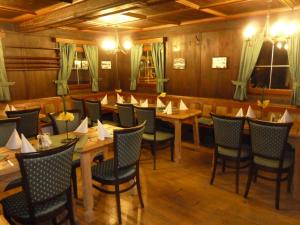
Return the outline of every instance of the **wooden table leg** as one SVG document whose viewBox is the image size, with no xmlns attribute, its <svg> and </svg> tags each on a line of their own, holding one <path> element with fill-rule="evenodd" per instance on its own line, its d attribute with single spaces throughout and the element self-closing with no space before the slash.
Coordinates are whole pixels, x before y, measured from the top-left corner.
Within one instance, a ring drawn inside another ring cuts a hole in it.
<svg viewBox="0 0 300 225">
<path fill-rule="evenodd" d="M 198 122 L 198 118 L 196 115 L 194 118 L 193 124 L 193 128 L 194 144 L 198 146 L 199 146 L 200 142 L 199 137 L 199 129 Z"/>
<path fill-rule="evenodd" d="M 176 120 L 174 121 L 175 131 L 175 137 L 174 146 L 175 144 L 174 149 L 174 156 L 175 162 L 179 162 L 181 158 L 181 143 L 182 145 L 181 140 L 181 120 Z"/>
<path fill-rule="evenodd" d="M 94 205 L 93 194 L 92 179 L 91 168 L 92 156 L 91 152 L 85 152 L 87 153 L 82 153 L 80 156 L 80 161 L 81 173 L 82 181 L 83 199 L 84 213 L 86 217 L 91 218 L 89 217 L 93 217 L 93 209 Z"/>
</svg>

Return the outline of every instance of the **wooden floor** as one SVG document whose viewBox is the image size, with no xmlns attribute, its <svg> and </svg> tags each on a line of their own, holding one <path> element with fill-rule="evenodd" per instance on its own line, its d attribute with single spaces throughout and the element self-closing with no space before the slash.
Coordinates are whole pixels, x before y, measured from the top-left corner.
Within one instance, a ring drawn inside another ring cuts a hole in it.
<svg viewBox="0 0 300 225">
<path fill-rule="evenodd" d="M 274 209 L 274 184 L 268 181 L 260 180 L 251 188 L 248 201 L 241 196 L 244 191 L 247 174 L 247 169 L 241 174 L 241 186 L 239 195 L 234 193 L 234 175 L 233 171 L 228 169 L 224 175 L 219 168 L 214 185 L 209 185 L 212 155 L 212 149 L 202 147 L 201 151 L 195 151 L 184 149 L 182 162 L 178 163 L 172 163 L 169 159 L 169 151 L 166 149 L 158 152 L 157 170 L 152 170 L 152 161 L 150 153 L 147 150 L 143 151 L 141 163 L 142 192 L 145 205 L 144 209 L 140 208 L 137 194 L 128 192 L 121 194 L 121 203 L 123 224 L 128 225 L 142 224 L 147 225 L 226 225 L 300 225 L 300 201 L 293 199 L 292 195 L 286 193 L 286 185 L 284 184 L 282 189 L 281 206 L 280 211 Z M 82 201 L 80 200 L 76 202 L 77 207 L 76 212 L 79 224 L 100 225 L 104 225 L 117 224 L 115 201 L 114 195 L 107 195 L 96 190 L 94 191 L 95 201 L 95 218 L 85 218 L 83 214 Z M 95 221 L 90 222 L 91 219 Z"/>
</svg>

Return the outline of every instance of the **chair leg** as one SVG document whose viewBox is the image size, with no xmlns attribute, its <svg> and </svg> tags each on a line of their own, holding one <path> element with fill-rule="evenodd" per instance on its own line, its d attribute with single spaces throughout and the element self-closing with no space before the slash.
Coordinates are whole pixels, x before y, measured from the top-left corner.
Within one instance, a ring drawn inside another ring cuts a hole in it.
<svg viewBox="0 0 300 225">
<path fill-rule="evenodd" d="M 151 150 L 153 158 L 153 170 L 156 170 L 156 147 L 155 143 L 151 143 Z"/>
<path fill-rule="evenodd" d="M 67 207 L 68 213 L 70 224 L 71 225 L 76 225 L 75 218 L 74 210 L 73 206 L 73 202 L 72 198 L 71 189 L 68 194 L 68 200 Z"/>
<path fill-rule="evenodd" d="M 277 175 L 276 182 L 276 192 L 275 203 L 275 207 L 278 211 L 279 210 L 280 194 L 281 178 L 281 173 L 280 171 Z"/>
<path fill-rule="evenodd" d="M 240 159 L 238 158 L 236 162 L 236 192 L 238 195 L 239 191 L 239 182 L 240 168 Z"/>
<path fill-rule="evenodd" d="M 287 189 L 288 193 L 291 193 L 292 191 L 293 175 L 294 173 L 294 166 L 292 166 L 289 171 L 288 174 L 288 184 Z"/>
<path fill-rule="evenodd" d="M 252 163 L 249 168 L 248 178 L 246 188 L 244 195 L 244 198 L 247 198 L 249 193 L 250 187 L 252 182 L 253 176 L 253 172 L 255 169 L 255 167 Z"/>
<path fill-rule="evenodd" d="M 77 184 L 76 167 L 73 167 L 72 169 L 71 178 L 72 176 L 72 181 L 74 196 L 77 200 L 78 199 L 78 195 Z"/>
<path fill-rule="evenodd" d="M 217 153 L 215 150 L 213 157 L 213 166 L 211 178 L 210 183 L 212 185 L 214 181 L 216 171 L 217 163 Z"/>
<path fill-rule="evenodd" d="M 256 167 L 255 170 L 252 172 L 254 173 L 253 178 L 253 182 L 256 183 L 257 181 L 258 170 Z"/>
<path fill-rule="evenodd" d="M 120 193 L 119 186 L 117 183 L 115 186 L 116 201 L 117 207 L 117 211 L 119 224 L 122 224 L 121 212 L 120 197 Z"/>
<path fill-rule="evenodd" d="M 139 199 L 141 206 L 141 208 L 144 208 L 144 204 L 143 202 L 141 190 L 140 179 L 139 168 L 137 168 L 136 183 L 138 194 Z"/>
<path fill-rule="evenodd" d="M 225 173 L 226 169 L 226 160 L 224 159 L 222 159 L 222 173 Z"/>
<path fill-rule="evenodd" d="M 172 139 L 170 144 L 171 146 L 170 145 L 171 157 L 171 161 L 174 162 L 174 139 Z"/>
<path fill-rule="evenodd" d="M 12 217 L 6 216 L 8 215 L 4 212 L 6 211 L 3 212 L 4 217 L 9 223 L 11 225 L 16 225 L 16 223 L 10 218 Z"/>
</svg>

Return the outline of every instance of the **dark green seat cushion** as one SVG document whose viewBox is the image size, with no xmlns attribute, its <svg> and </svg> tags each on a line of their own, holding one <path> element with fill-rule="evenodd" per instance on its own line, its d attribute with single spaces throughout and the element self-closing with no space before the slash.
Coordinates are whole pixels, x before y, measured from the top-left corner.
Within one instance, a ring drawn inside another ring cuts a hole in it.
<svg viewBox="0 0 300 225">
<path fill-rule="evenodd" d="M 211 126 L 213 125 L 213 121 L 212 118 L 202 117 L 201 116 L 198 120 L 199 123 L 204 125 Z"/>
<path fill-rule="evenodd" d="M 174 138 L 174 135 L 171 133 L 160 131 L 156 131 L 156 141 L 166 141 L 171 139 Z M 154 135 L 152 134 L 148 134 L 144 133 L 143 136 L 143 140 L 152 141 L 154 141 Z"/>
<path fill-rule="evenodd" d="M 4 210 L 10 218 L 11 217 L 25 219 L 29 218 L 28 208 L 25 193 L 23 192 L 17 192 L 19 193 L 10 196 L 6 198 L 1 201 Z M 36 206 L 36 210 L 35 214 L 37 218 L 38 217 L 48 214 L 57 209 L 63 206 L 67 201 L 66 195 L 61 195 L 61 196 L 55 199 Z"/>
<path fill-rule="evenodd" d="M 5 187 L 5 191 L 10 190 L 14 188 L 21 187 L 22 185 L 22 178 L 20 178 L 22 177 L 18 178 L 12 181 Z"/>
<path fill-rule="evenodd" d="M 259 165 L 272 168 L 279 168 L 279 160 L 267 159 L 263 157 L 255 156 L 254 157 L 254 162 Z M 285 158 L 283 162 L 283 168 L 288 168 L 292 166 L 293 164 L 295 155 L 294 152 L 290 151 L 286 151 L 285 156 Z"/>
<path fill-rule="evenodd" d="M 111 160 L 107 160 L 102 162 L 102 163 L 97 164 L 92 167 L 92 175 L 93 179 L 100 181 L 113 181 L 116 179 L 114 175 L 114 161 L 112 158 Z M 118 173 L 119 179 L 122 179 L 128 177 L 132 175 L 136 172 L 136 167 L 134 166 L 128 168 L 120 170 L 119 175 Z"/>
<path fill-rule="evenodd" d="M 236 158 L 238 157 L 238 150 L 234 149 L 227 148 L 221 147 L 219 145 L 218 149 L 218 153 L 222 155 Z M 245 158 L 249 157 L 250 153 L 249 148 L 248 146 L 243 146 L 241 150 L 241 154 L 240 156 L 241 158 Z"/>
</svg>

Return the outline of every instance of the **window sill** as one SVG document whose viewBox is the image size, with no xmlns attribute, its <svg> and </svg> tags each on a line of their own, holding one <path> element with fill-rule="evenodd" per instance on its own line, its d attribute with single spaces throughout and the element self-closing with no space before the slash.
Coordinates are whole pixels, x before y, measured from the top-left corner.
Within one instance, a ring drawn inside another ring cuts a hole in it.
<svg viewBox="0 0 300 225">
<path fill-rule="evenodd" d="M 91 85 L 89 84 L 69 84 L 68 86 L 70 90 L 74 90 L 87 89 L 91 88 Z"/>
<path fill-rule="evenodd" d="M 264 89 L 264 93 L 265 95 L 284 96 L 291 97 L 292 95 L 292 90 L 290 89 Z M 248 94 L 257 95 L 261 95 L 263 91 L 263 88 L 256 88 L 248 87 Z"/>
</svg>

